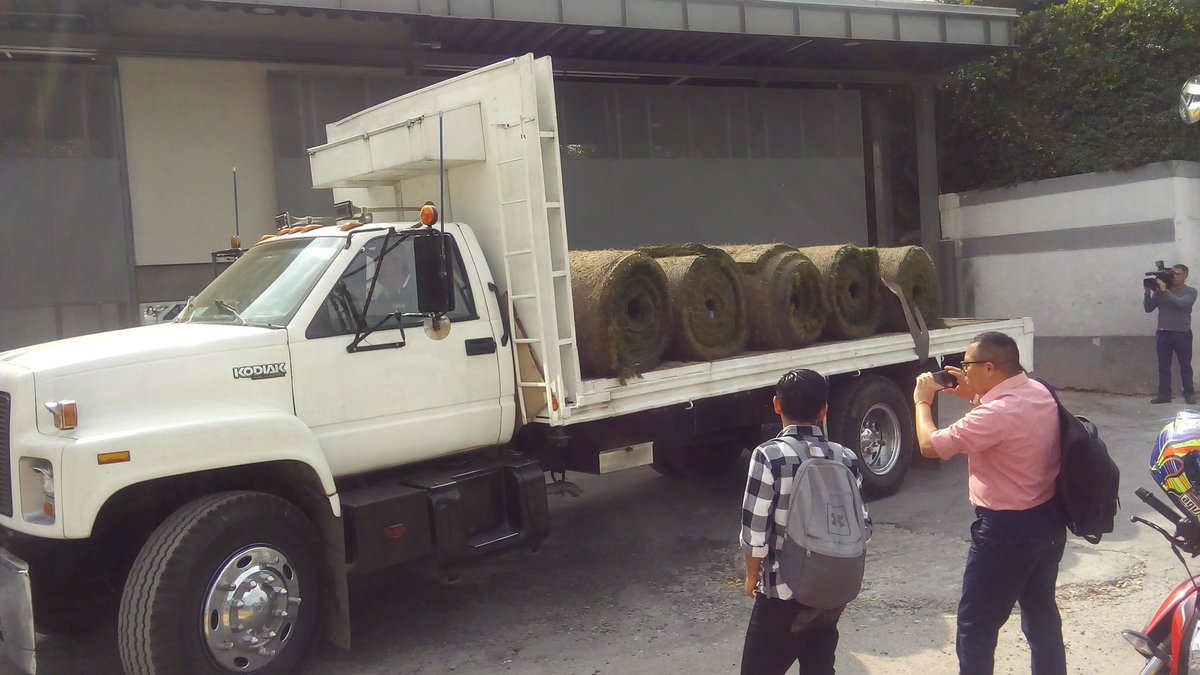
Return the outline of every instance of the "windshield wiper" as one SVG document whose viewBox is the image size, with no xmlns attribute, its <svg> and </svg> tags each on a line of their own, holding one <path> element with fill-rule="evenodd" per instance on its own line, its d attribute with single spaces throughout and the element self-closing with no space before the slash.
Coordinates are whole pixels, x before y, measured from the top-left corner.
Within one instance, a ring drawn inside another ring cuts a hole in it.
<svg viewBox="0 0 1200 675">
<path fill-rule="evenodd" d="M 221 299 L 215 299 L 213 302 L 214 306 L 226 311 L 233 315 L 239 322 L 239 325 L 247 325 L 247 321 L 241 316 L 235 308 L 225 301 Z"/>
<path fill-rule="evenodd" d="M 193 295 L 188 297 L 185 305 L 171 322 L 181 323 L 190 318 L 190 314 L 194 307 L 195 296 Z"/>
</svg>

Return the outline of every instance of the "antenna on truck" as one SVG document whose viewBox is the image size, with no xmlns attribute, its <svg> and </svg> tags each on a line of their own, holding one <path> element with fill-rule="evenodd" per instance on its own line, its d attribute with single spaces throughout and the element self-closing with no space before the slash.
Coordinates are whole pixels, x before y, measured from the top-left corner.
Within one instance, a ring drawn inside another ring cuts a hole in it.
<svg viewBox="0 0 1200 675">
<path fill-rule="evenodd" d="M 236 165 L 232 170 L 233 194 L 233 206 L 235 221 L 235 233 L 230 239 L 230 248 L 211 252 L 210 256 L 213 268 L 213 278 L 217 277 L 225 267 L 237 260 L 242 254 L 240 235 L 240 226 L 238 202 L 237 171 Z"/>
<path fill-rule="evenodd" d="M 240 240 L 240 219 L 238 199 L 237 169 L 235 165 L 232 169 L 233 193 L 233 207 L 235 219 L 235 236 Z"/>
</svg>

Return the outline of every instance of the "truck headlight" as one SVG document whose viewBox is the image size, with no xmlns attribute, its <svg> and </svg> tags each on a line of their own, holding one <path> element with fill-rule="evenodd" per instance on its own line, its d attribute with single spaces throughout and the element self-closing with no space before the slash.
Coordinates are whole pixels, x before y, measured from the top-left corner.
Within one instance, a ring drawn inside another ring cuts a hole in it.
<svg viewBox="0 0 1200 675">
<path fill-rule="evenodd" d="M 37 458 L 21 458 L 20 463 L 20 484 L 22 512 L 26 521 L 41 524 L 50 524 L 55 522 L 56 516 L 55 491 L 55 481 L 52 465 L 49 460 Z"/>
</svg>

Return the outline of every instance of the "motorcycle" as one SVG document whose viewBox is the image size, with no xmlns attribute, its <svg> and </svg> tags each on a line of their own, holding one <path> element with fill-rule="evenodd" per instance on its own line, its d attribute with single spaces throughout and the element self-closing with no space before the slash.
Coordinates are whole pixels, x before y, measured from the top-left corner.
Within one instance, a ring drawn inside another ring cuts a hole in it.
<svg viewBox="0 0 1200 675">
<path fill-rule="evenodd" d="M 1192 558 L 1200 554 L 1200 525 L 1185 513 L 1166 504 L 1144 488 L 1137 488 L 1135 495 L 1174 525 L 1175 531 L 1171 533 L 1159 525 L 1139 516 L 1130 516 L 1131 521 L 1150 527 L 1166 538 L 1190 577 L 1179 584 L 1164 600 L 1141 632 L 1127 629 L 1122 631 L 1123 637 L 1148 660 L 1140 675 L 1179 675 L 1200 673 L 1200 626 L 1197 622 L 1197 597 L 1200 592 L 1200 576 L 1192 575 L 1183 554 L 1187 552 Z"/>
</svg>

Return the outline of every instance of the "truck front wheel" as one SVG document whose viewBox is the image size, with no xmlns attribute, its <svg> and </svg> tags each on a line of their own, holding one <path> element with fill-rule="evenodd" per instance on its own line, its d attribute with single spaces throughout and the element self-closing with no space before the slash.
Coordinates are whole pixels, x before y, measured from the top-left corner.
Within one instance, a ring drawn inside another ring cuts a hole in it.
<svg viewBox="0 0 1200 675">
<path fill-rule="evenodd" d="M 905 476 L 914 450 L 915 438 L 913 418 L 907 400 L 895 383 L 883 376 L 869 375 L 844 381 L 836 385 L 830 399 L 828 427 L 830 438 L 855 452 L 859 459 L 862 472 L 864 493 L 871 497 L 887 496 L 897 491 Z"/>
<path fill-rule="evenodd" d="M 180 508 L 155 530 L 140 552 L 129 575 L 121 600 L 118 622 L 119 651 L 125 672 L 130 675 L 225 675 L 235 673 L 278 675 L 294 672 L 317 633 L 321 588 L 315 556 L 320 544 L 314 529 L 298 507 L 277 497 L 257 492 L 228 492 L 200 498 Z"/>
</svg>

